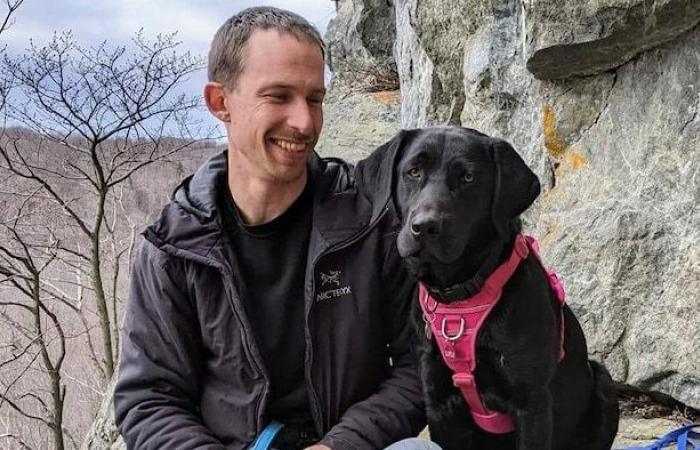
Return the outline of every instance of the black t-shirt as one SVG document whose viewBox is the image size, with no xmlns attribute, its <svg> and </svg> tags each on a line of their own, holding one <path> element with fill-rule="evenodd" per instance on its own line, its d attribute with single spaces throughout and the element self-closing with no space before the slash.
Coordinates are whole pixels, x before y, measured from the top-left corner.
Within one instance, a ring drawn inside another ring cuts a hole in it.
<svg viewBox="0 0 700 450">
<path fill-rule="evenodd" d="M 233 269 L 237 288 L 253 330 L 257 345 L 262 355 L 271 383 L 271 395 L 266 413 L 268 420 L 277 420 L 290 429 L 315 434 L 304 373 L 305 347 L 304 286 L 312 212 L 312 183 L 308 181 L 304 190 L 293 204 L 280 216 L 265 224 L 250 226 L 245 225 L 227 185 L 222 186 L 219 202 L 225 234 L 229 240 L 228 257 Z"/>
</svg>

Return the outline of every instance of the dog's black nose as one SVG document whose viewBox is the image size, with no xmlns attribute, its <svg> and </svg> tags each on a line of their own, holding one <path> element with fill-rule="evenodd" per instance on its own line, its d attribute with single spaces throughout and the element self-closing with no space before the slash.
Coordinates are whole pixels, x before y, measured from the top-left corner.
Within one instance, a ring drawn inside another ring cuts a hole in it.
<svg viewBox="0 0 700 450">
<path fill-rule="evenodd" d="M 425 237 L 434 236 L 440 234 L 442 221 L 436 216 L 432 214 L 417 214 L 411 222 L 410 227 L 411 233 L 416 237 Z"/>
</svg>

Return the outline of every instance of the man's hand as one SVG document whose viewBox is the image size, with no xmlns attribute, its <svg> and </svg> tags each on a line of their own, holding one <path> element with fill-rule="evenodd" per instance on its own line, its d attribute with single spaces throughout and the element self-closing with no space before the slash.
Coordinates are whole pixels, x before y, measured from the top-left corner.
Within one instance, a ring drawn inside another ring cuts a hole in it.
<svg viewBox="0 0 700 450">
<path fill-rule="evenodd" d="M 305 448 L 304 450 L 332 450 L 331 448 L 325 445 L 318 444 Z"/>
</svg>

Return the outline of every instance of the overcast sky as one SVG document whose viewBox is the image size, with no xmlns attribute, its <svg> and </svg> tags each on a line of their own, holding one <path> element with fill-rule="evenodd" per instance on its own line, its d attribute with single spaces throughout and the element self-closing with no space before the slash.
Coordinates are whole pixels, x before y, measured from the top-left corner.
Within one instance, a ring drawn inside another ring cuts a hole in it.
<svg viewBox="0 0 700 450">
<path fill-rule="evenodd" d="M 0 42 L 10 54 L 20 54 L 29 46 L 30 38 L 40 47 L 48 43 L 54 32 L 72 31 L 77 42 L 85 46 L 99 43 L 105 40 L 112 44 L 125 44 L 140 28 L 149 37 L 177 31 L 177 40 L 183 42 L 179 50 L 206 57 L 211 39 L 220 25 L 233 14 L 247 7 L 265 5 L 274 6 L 291 10 L 303 16 L 324 33 L 330 19 L 335 16 L 335 3 L 330 0 L 174 0 L 25 0 L 14 16 L 14 25 L 0 36 Z M 202 71 L 192 77 L 183 88 L 192 94 L 199 95 L 206 80 L 206 71 Z M 6 8 L 0 12 L 4 18 Z"/>
<path fill-rule="evenodd" d="M 161 33 L 176 31 L 185 48 L 199 54 L 206 55 L 211 38 L 220 25 L 234 13 L 249 6 L 268 5 L 288 9 L 300 14 L 324 32 L 328 22 L 335 14 L 334 2 L 330 0 L 270 0 L 266 1 L 244 0 L 45 0 L 26 0 L 15 15 L 15 24 L 0 38 L 13 53 L 27 47 L 30 38 L 39 44 L 47 43 L 54 31 L 72 30 L 76 38 L 83 44 L 99 42 L 106 39 L 110 41 L 127 41 L 138 29 L 143 28 L 146 35 L 151 36 Z"/>
</svg>

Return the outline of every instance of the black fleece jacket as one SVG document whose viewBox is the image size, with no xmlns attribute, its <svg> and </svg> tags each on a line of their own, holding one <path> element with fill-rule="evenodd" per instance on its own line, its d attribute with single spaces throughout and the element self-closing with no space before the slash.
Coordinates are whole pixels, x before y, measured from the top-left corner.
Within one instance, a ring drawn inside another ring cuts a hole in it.
<svg viewBox="0 0 700 450">
<path fill-rule="evenodd" d="M 134 263 L 123 332 L 120 368 L 114 396 L 115 419 L 130 449 L 246 449 L 266 424 L 265 412 L 271 386 L 225 255 L 221 222 L 216 205 L 216 182 L 226 175 L 226 155 L 222 153 L 211 158 L 194 176 L 182 183 L 156 223 L 145 231 L 146 238 Z M 339 160 L 321 159 L 314 154 L 309 166 L 314 186 L 313 215 L 307 261 L 289 262 L 306 265 L 305 293 L 306 379 L 313 419 L 323 443 L 334 449 L 380 449 L 397 440 L 416 435 L 425 424 L 421 386 L 408 320 L 414 284 L 407 276 L 396 251 L 395 242 L 398 224 L 385 192 L 368 185 L 358 190 L 352 167 Z"/>
</svg>

